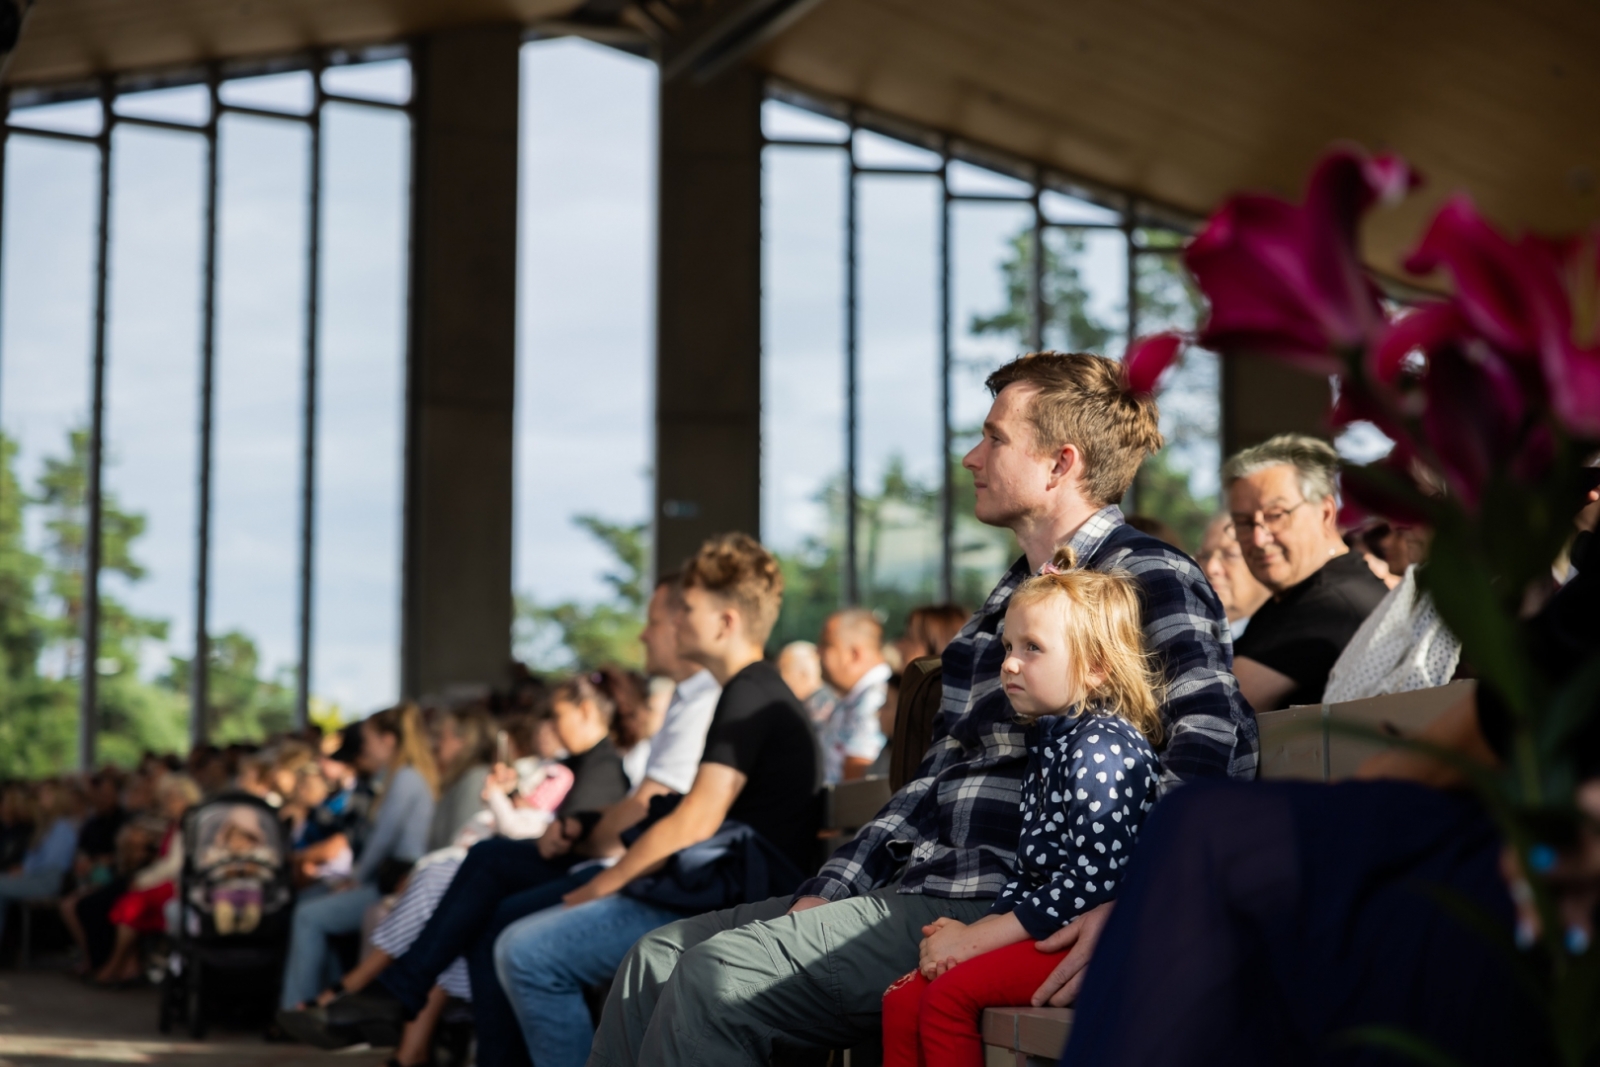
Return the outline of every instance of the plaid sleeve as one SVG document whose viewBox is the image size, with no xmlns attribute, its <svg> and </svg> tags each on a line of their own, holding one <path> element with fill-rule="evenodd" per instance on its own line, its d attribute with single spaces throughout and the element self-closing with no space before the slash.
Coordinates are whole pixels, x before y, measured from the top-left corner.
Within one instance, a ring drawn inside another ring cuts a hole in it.
<svg viewBox="0 0 1600 1067">
<path fill-rule="evenodd" d="M 1220 601 L 1199 569 L 1188 557 L 1170 549 L 1132 552 L 1117 564 L 1138 579 L 1145 602 L 1145 637 L 1159 659 L 1169 688 L 1163 714 L 1166 735 L 1161 753 L 1163 793 L 1182 782 L 1207 778 L 1251 779 L 1255 777 L 1259 746 L 1254 713 L 1240 693 L 1232 669 L 1231 636 Z"/>
</svg>

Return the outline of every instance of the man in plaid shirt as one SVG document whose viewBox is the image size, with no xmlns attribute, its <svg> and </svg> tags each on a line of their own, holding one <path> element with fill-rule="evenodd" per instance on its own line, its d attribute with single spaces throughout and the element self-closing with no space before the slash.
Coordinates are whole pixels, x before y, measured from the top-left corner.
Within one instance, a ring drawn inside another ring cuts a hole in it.
<svg viewBox="0 0 1600 1067">
<path fill-rule="evenodd" d="M 913 779 L 795 895 L 683 920 L 640 939 L 616 976 L 591 1056 L 591 1067 L 767 1063 L 774 1043 L 850 1046 L 877 1033 L 882 990 L 916 965 L 922 926 L 941 916 L 974 922 L 1011 878 L 1020 825 L 1020 784 L 1026 765 L 1023 728 L 1015 723 L 1000 681 L 1002 621 L 1012 591 L 1067 541 L 1084 568 L 1129 570 L 1141 586 L 1146 642 L 1160 660 L 1169 693 L 1164 707 L 1163 789 L 1194 778 L 1253 778 L 1258 750 L 1255 719 L 1231 672 L 1231 634 L 1219 600 L 1191 558 L 1126 525 L 1117 506 L 1143 459 L 1162 447 L 1154 398 L 1128 392 L 1118 363 L 1098 356 L 1042 354 L 1014 360 L 987 380 L 995 399 L 980 442 L 963 462 L 973 474 L 979 520 L 1013 530 L 1025 553 L 943 654 L 943 695 L 933 743 Z M 1076 946 L 1036 995 L 1036 1003 L 1070 1003 L 1112 905 L 1106 903 L 1039 944 L 1048 952 Z"/>
</svg>

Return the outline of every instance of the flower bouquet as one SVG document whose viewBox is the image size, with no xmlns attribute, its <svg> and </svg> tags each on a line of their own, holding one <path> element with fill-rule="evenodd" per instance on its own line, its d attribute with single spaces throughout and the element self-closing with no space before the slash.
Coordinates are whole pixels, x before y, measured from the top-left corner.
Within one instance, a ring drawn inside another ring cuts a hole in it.
<svg viewBox="0 0 1600 1067">
<path fill-rule="evenodd" d="M 1466 773 L 1503 830 L 1518 903 L 1535 920 L 1524 924 L 1517 953 L 1511 932 L 1473 924 L 1503 941 L 1549 1011 L 1553 1039 L 1564 1064 L 1592 1063 L 1600 1046 L 1600 953 L 1588 951 L 1588 935 L 1568 922 L 1552 872 L 1580 835 L 1593 832 L 1578 809 L 1571 738 L 1600 709 L 1600 658 L 1584 665 L 1559 687 L 1536 667 L 1519 623 L 1530 588 L 1546 583 L 1588 489 L 1584 461 L 1600 448 L 1600 228 L 1568 238 L 1508 237 L 1479 215 L 1465 194 L 1445 201 L 1403 266 L 1422 278 L 1448 278 L 1450 295 L 1400 306 L 1389 300 L 1358 258 L 1358 225 L 1372 207 L 1403 198 L 1419 181 L 1397 157 L 1338 147 L 1318 163 L 1301 204 L 1262 194 L 1234 196 L 1210 217 L 1185 252 L 1185 263 L 1210 303 L 1209 319 L 1194 341 L 1227 357 L 1246 354 L 1270 358 L 1339 382 L 1329 428 L 1369 421 L 1395 442 L 1391 453 L 1375 463 L 1348 467 L 1342 479 L 1347 508 L 1435 530 L 1430 559 L 1418 579 L 1463 645 L 1463 660 L 1498 693 L 1513 722 L 1506 770 L 1493 774 L 1443 750 L 1430 750 Z M 1151 389 L 1188 339 L 1165 333 L 1131 345 L 1126 372 L 1134 388 Z M 1366 1034 L 1440 1063 L 1449 1061 L 1399 1034 Z"/>
</svg>

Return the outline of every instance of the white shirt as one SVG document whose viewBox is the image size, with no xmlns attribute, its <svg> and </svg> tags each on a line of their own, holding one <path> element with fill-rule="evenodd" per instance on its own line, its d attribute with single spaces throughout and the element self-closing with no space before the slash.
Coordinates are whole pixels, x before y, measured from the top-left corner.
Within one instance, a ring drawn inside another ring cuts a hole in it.
<svg viewBox="0 0 1600 1067">
<path fill-rule="evenodd" d="M 712 716 L 721 693 L 721 687 L 709 671 L 702 669 L 676 686 L 660 729 L 651 741 L 650 754 L 641 779 L 652 779 L 675 793 L 687 794 L 695 779 Z"/>
<path fill-rule="evenodd" d="M 878 714 L 887 698 L 887 686 L 893 672 L 888 663 L 881 663 L 867 671 L 835 704 L 832 714 L 820 729 L 820 740 L 825 762 L 825 780 L 831 784 L 841 780 L 846 757 L 870 761 L 876 759 L 886 744 L 886 739 L 881 729 Z"/>
</svg>

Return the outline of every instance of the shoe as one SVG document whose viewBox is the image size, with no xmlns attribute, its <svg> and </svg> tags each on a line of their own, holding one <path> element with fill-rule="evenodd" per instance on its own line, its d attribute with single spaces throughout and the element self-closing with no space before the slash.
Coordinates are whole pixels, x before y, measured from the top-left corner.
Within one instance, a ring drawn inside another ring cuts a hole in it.
<svg viewBox="0 0 1600 1067">
<path fill-rule="evenodd" d="M 280 1011 L 276 1017 L 275 1024 L 278 1030 L 290 1040 L 325 1050 L 336 1050 L 359 1043 L 362 1039 L 359 1034 L 330 1026 L 326 1013 L 328 1009 L 314 1007 L 305 1009 Z"/>
<path fill-rule="evenodd" d="M 398 1000 L 384 990 L 370 989 L 348 994 L 331 1002 L 324 1009 L 329 1027 L 341 1033 L 355 1033 L 364 1041 L 375 1047 L 393 1047 L 398 1045 L 404 1023 L 403 1007 Z"/>
</svg>

